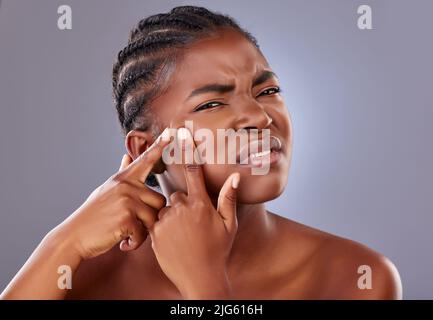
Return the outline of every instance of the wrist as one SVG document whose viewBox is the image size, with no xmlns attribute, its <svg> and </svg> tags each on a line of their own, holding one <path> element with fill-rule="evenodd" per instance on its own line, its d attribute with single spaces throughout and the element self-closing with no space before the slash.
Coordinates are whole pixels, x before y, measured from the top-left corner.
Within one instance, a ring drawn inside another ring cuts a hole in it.
<svg viewBox="0 0 433 320">
<path fill-rule="evenodd" d="M 77 247 L 77 243 L 68 231 L 61 224 L 48 233 L 44 238 L 42 242 L 45 248 L 49 249 L 55 255 L 61 256 L 65 256 L 65 260 L 67 260 L 75 264 L 79 264 L 83 260 L 81 255 Z"/>
</svg>

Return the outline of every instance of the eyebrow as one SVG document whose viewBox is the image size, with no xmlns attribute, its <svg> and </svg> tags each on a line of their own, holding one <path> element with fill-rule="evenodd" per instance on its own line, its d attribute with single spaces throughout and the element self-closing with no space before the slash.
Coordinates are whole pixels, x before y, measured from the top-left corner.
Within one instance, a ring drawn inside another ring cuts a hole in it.
<svg viewBox="0 0 433 320">
<path fill-rule="evenodd" d="M 186 101 L 190 99 L 195 96 L 203 94 L 212 92 L 222 94 L 229 92 L 234 90 L 235 85 L 231 84 L 229 85 L 225 84 L 211 83 L 198 88 L 193 90 L 190 94 L 185 100 Z M 273 77 L 278 78 L 276 74 L 272 71 L 268 70 L 264 70 L 256 76 L 253 80 L 252 88 L 265 82 L 269 79 Z"/>
</svg>

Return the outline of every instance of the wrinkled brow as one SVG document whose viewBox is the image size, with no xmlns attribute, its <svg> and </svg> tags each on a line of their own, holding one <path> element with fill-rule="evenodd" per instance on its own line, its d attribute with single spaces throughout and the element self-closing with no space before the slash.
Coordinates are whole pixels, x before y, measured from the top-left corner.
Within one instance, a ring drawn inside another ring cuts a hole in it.
<svg viewBox="0 0 433 320">
<path fill-rule="evenodd" d="M 212 92 L 222 94 L 235 90 L 235 85 L 222 84 L 214 83 L 210 83 L 212 84 L 207 84 L 198 88 L 193 90 L 190 94 L 185 101 L 195 96 L 203 94 Z M 273 77 L 278 78 L 276 74 L 272 71 L 268 70 L 264 70 L 254 78 L 252 86 L 254 87 L 261 84 L 265 82 L 269 79 Z"/>
</svg>

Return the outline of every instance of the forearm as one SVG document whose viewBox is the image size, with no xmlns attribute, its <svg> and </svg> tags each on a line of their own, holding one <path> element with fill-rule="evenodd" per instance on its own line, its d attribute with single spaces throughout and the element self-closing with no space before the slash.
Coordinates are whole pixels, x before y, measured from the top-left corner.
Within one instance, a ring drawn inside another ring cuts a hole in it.
<svg viewBox="0 0 433 320">
<path fill-rule="evenodd" d="M 58 281 L 62 274 L 58 273 L 60 266 L 67 266 L 71 269 L 71 278 L 81 262 L 81 258 L 76 252 L 68 239 L 56 231 L 52 231 L 45 237 L 32 254 L 21 269 L 2 293 L 0 299 L 64 299 L 67 290 L 59 288 Z"/>
</svg>

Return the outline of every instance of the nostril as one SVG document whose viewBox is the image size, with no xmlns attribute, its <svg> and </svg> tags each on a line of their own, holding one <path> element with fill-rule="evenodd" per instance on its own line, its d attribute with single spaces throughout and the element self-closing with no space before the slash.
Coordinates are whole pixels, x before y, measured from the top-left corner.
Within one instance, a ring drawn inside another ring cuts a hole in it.
<svg viewBox="0 0 433 320">
<path fill-rule="evenodd" d="M 249 126 L 249 127 L 242 128 L 245 130 L 250 130 L 254 129 L 258 130 L 258 128 L 253 126 Z"/>
</svg>

